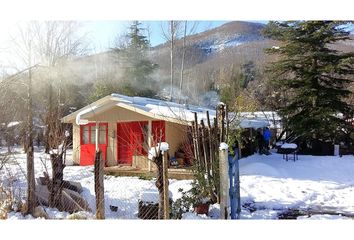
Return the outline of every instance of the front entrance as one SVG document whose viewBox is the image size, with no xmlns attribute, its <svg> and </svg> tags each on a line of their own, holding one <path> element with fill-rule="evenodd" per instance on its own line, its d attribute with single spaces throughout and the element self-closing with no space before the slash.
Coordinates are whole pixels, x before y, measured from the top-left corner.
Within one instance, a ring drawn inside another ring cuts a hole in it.
<svg viewBox="0 0 354 240">
<path fill-rule="evenodd" d="M 131 122 L 117 123 L 117 134 L 118 164 L 125 164 L 132 165 L 133 155 L 146 155 L 144 143 L 147 142 L 147 127 L 148 121 L 140 121 L 138 122 Z"/>
<path fill-rule="evenodd" d="M 118 152 L 117 154 L 118 164 L 125 164 L 132 165 L 134 155 L 135 156 L 147 156 L 148 144 L 148 121 L 136 121 L 134 122 L 129 122 L 117 123 L 117 148 Z M 152 127 L 153 143 L 160 141 L 165 141 L 165 126 L 164 121 L 152 121 Z"/>
<path fill-rule="evenodd" d="M 96 125 L 95 123 L 91 123 L 89 124 L 80 126 L 80 166 L 93 165 L 94 163 L 96 151 L 95 150 L 96 146 L 95 137 Z M 102 152 L 102 156 L 104 161 L 106 160 L 107 147 L 108 139 L 108 124 L 106 123 L 100 123 L 99 126 L 99 138 L 98 140 L 99 144 L 99 148 Z"/>
</svg>

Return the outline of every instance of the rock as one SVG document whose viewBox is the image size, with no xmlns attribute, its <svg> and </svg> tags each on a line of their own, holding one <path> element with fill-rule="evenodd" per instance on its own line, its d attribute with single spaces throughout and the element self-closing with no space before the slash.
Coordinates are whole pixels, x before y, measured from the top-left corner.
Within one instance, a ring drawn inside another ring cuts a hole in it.
<svg viewBox="0 0 354 240">
<path fill-rule="evenodd" d="M 47 219 L 49 218 L 48 214 L 47 214 L 42 206 L 37 206 L 34 210 L 33 214 L 32 215 L 33 217 L 38 218 L 42 218 Z"/>
<path fill-rule="evenodd" d="M 83 191 L 83 189 L 81 183 L 72 181 L 64 181 L 63 186 L 65 188 L 70 190 L 75 191 L 81 194 Z"/>
<path fill-rule="evenodd" d="M 49 205 L 49 191 L 47 187 L 48 186 L 42 185 L 36 185 L 35 192 L 37 198 L 37 202 L 42 205 L 47 206 Z"/>
<path fill-rule="evenodd" d="M 91 211 L 87 202 L 80 194 L 74 191 L 67 189 L 63 189 L 62 200 L 63 211 L 66 211 L 71 213 L 81 211 Z"/>
<path fill-rule="evenodd" d="M 64 180 L 63 183 L 63 188 L 64 188 L 81 193 L 83 192 L 83 189 L 81 183 L 72 181 L 68 181 Z M 36 178 L 36 180 L 37 184 L 46 185 L 47 185 L 47 181 L 45 177 L 38 177 L 40 178 Z"/>
</svg>

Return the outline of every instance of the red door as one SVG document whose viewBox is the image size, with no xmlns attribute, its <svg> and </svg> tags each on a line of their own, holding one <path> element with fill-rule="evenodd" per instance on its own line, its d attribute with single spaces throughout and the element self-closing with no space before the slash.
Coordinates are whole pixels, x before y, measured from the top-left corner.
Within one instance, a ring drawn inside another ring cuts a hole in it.
<svg viewBox="0 0 354 240">
<path fill-rule="evenodd" d="M 146 155 L 146 151 L 145 151 L 147 139 L 147 121 L 141 121 L 139 122 L 133 122 L 117 123 L 117 146 L 118 152 L 117 156 L 118 160 L 118 164 L 127 164 L 132 165 L 133 155 Z"/>
<path fill-rule="evenodd" d="M 165 142 L 165 121 L 152 121 L 152 131 L 153 141 L 152 146 L 156 146 L 158 142 Z"/>
<path fill-rule="evenodd" d="M 95 138 L 96 125 L 95 123 L 91 123 L 86 125 L 82 125 L 80 128 L 80 143 L 81 147 L 80 154 L 80 164 L 81 166 L 92 165 L 94 164 L 95 154 L 95 147 L 96 149 Z M 107 147 L 108 139 L 108 124 L 106 123 L 100 123 L 99 126 L 99 148 L 102 152 L 102 156 L 104 161 L 106 160 Z"/>
</svg>

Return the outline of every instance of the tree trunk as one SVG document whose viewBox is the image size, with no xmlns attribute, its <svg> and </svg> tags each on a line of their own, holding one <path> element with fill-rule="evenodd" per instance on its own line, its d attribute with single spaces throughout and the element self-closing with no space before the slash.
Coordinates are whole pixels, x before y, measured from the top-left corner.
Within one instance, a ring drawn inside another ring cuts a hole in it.
<svg viewBox="0 0 354 240">
<path fill-rule="evenodd" d="M 51 125 L 52 127 L 53 115 L 53 111 L 52 104 L 53 106 L 52 93 L 52 86 L 50 83 L 49 87 L 48 92 L 49 90 L 48 103 L 48 110 L 46 114 L 46 123 L 45 140 L 45 153 L 47 153 L 48 154 L 50 150 L 50 134 L 52 130 Z"/>
<path fill-rule="evenodd" d="M 179 98 L 179 102 L 181 101 L 182 91 L 183 84 L 184 72 L 184 65 L 186 49 L 186 37 L 187 25 L 187 21 L 185 21 L 184 30 L 183 45 L 181 65 L 181 69 L 180 84 L 179 88 L 180 88 Z"/>
<path fill-rule="evenodd" d="M 63 171 L 65 166 L 63 163 L 62 154 L 52 154 L 50 155 L 52 167 L 52 182 L 49 191 L 50 191 L 49 202 L 49 206 L 61 210 L 63 209 L 62 203 L 62 199 L 63 179 Z"/>
<path fill-rule="evenodd" d="M 170 99 L 172 102 L 173 98 L 173 71 L 174 73 L 173 64 L 173 59 L 174 41 L 174 21 L 171 21 L 170 24 L 171 37 L 170 52 Z"/>
<path fill-rule="evenodd" d="M 28 204 L 27 213 L 33 213 L 36 206 L 35 185 L 34 161 L 33 136 L 33 123 L 32 100 L 32 76 L 31 69 L 29 69 L 29 74 L 27 102 L 28 106 L 27 107 L 27 126 L 26 143 L 27 165 L 27 202 Z"/>
<path fill-rule="evenodd" d="M 97 150 L 99 151 L 96 151 L 95 162 L 94 168 L 95 182 L 96 205 L 96 219 L 105 219 L 105 209 L 104 188 L 104 172 L 103 165 L 102 154 L 101 150 Z"/>
<path fill-rule="evenodd" d="M 155 163 L 157 167 L 157 177 L 156 182 L 155 184 L 158 190 L 159 194 L 159 204 L 158 215 L 158 219 L 164 219 L 164 188 L 163 169 L 163 157 L 161 153 L 155 158 Z"/>
</svg>

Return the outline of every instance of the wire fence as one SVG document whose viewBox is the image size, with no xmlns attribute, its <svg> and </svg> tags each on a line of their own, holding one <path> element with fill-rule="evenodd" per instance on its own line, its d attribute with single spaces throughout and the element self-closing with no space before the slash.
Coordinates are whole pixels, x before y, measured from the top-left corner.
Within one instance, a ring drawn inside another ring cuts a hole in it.
<svg viewBox="0 0 354 240">
<path fill-rule="evenodd" d="M 79 166 L 74 164 L 72 157 L 73 149 L 68 149 L 66 156 L 66 165 L 64 169 L 64 179 L 62 191 L 61 209 L 50 208 L 50 182 L 47 181 L 46 176 L 52 179 L 52 167 L 49 153 L 45 155 L 43 147 L 35 147 L 34 158 L 34 163 L 36 182 L 36 197 L 38 206 L 33 214 L 34 219 L 38 217 L 49 219 L 96 219 L 96 204 L 94 170 L 94 166 Z M 156 175 L 155 170 L 141 174 L 137 172 L 136 176 L 116 176 L 107 174 L 104 175 L 104 210 L 106 219 L 158 219 L 159 199 L 159 194 L 156 184 Z M 7 153 L 7 149 L 1 149 L 0 190 L 0 218 L 5 219 L 22 219 L 31 218 L 31 216 L 25 216 L 26 208 L 27 186 L 26 161 L 26 155 L 22 148 L 17 147 L 12 149 L 11 153 Z M 188 190 L 192 181 L 190 180 L 181 180 L 169 179 L 169 187 L 170 205 L 172 210 L 173 201 L 179 198 L 181 189 Z M 125 175 L 129 175 L 135 171 L 127 170 Z"/>
</svg>

